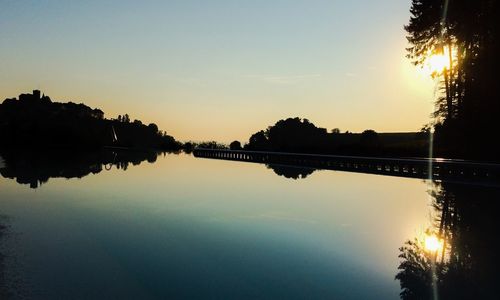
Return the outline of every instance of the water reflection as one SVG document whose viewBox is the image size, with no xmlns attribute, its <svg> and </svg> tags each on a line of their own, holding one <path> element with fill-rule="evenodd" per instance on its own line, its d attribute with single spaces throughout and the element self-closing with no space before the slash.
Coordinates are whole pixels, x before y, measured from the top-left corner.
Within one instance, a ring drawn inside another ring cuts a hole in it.
<svg viewBox="0 0 500 300">
<path fill-rule="evenodd" d="M 303 179 L 314 172 L 317 169 L 304 167 L 296 166 L 285 165 L 273 164 L 269 164 L 268 163 L 267 168 L 272 169 L 276 175 L 282 176 L 289 179 Z"/>
<path fill-rule="evenodd" d="M 40 286 L 66 286 L 66 291 L 71 291 L 81 272 L 87 274 L 89 289 L 95 290 L 104 282 L 112 287 L 110 291 L 121 291 L 124 284 L 108 282 L 115 274 L 114 259 L 124 260 L 128 268 L 142 272 L 138 279 L 153 282 L 151 290 L 161 295 L 185 295 L 186 281 L 195 282 L 197 287 L 203 287 L 207 277 L 216 278 L 224 289 L 233 290 L 235 284 L 225 274 L 237 274 L 254 280 L 257 285 L 240 293 L 249 296 L 265 290 L 270 294 L 283 295 L 282 287 L 294 283 L 284 298 L 316 298 L 296 293 L 307 283 L 315 296 L 339 295 L 347 283 L 351 292 L 359 288 L 361 294 L 351 299 L 363 299 L 374 291 L 362 286 L 369 282 L 391 297 L 370 297 L 374 299 L 396 298 L 399 292 L 398 282 L 393 280 L 398 265 L 397 249 L 418 224 L 424 224 L 427 208 L 435 214 L 427 231 L 405 242 L 399 251 L 400 263 L 397 275 L 403 299 L 482 299 L 497 298 L 495 288 L 498 279 L 496 264 L 497 200 L 500 195 L 500 188 L 450 183 L 432 183 L 429 193 L 433 202 L 426 208 L 424 183 L 416 180 L 338 172 L 320 172 L 300 184 L 294 184 L 294 180 L 280 180 L 261 165 L 241 164 L 237 169 L 235 163 L 196 159 L 186 155 L 161 158 L 153 167 L 145 164 L 120 175 L 109 173 L 83 181 L 56 183 L 35 192 L 25 189 L 0 189 L 1 208 L 21 222 L 25 240 L 22 249 L 34 249 L 28 257 L 34 258 L 38 270 L 47 270 L 34 280 Z M 88 153 L 3 153 L 4 161 L 0 166 L 0 175 L 35 188 L 54 177 L 79 178 L 92 174 L 101 173 L 110 168 L 124 170 L 143 161 L 155 162 L 159 153 L 121 151 L 116 150 Z M 315 169 L 269 164 L 275 174 L 290 179 L 303 179 L 313 173 Z M 273 282 L 279 281 L 272 289 L 257 279 L 273 271 Z M 106 258 L 109 263 L 99 278 L 91 267 L 101 267 Z M 218 294 L 222 289 L 204 287 L 198 296 L 211 292 Z M 75 191 L 85 191 L 82 202 L 74 198 Z M 359 277 L 367 270 L 375 270 L 375 276 Z M 0 255 L 0 299 L 2 295 L 2 272 Z M 172 283 L 170 291 L 162 280 L 168 277 Z M 72 265 L 72 276 L 66 268 L 68 260 Z M 79 261 L 83 254 L 93 263 Z M 64 264 L 57 264 L 61 256 L 67 257 Z M 112 258 L 107 258 L 107 250 L 113 253 Z M 58 274 L 51 282 L 49 274 Z M 336 189 L 331 188 L 331 182 L 336 182 Z M 237 237 L 242 244 L 233 244 Z M 39 253 L 40 244 L 46 251 Z M 99 249 L 107 249 L 104 255 Z M 219 263 L 213 264 L 215 256 Z"/>
<path fill-rule="evenodd" d="M 62 150 L 46 152 L 2 152 L 0 155 L 3 159 L 2 165 L 0 165 L 0 175 L 6 178 L 15 179 L 18 184 L 28 184 L 32 188 L 38 188 L 43 184 L 48 182 L 49 178 L 81 178 L 90 174 L 97 174 L 104 170 L 109 170 L 113 168 L 127 170 L 130 164 L 137 165 L 144 161 L 151 163 L 156 161 L 158 153 L 153 151 L 126 151 L 117 149 L 109 150 L 78 152 L 70 150 Z"/>
<path fill-rule="evenodd" d="M 261 164 L 197 159 L 189 155 L 168 155 L 158 157 L 154 164 L 143 163 L 136 167 L 129 166 L 126 172 L 114 169 L 110 172 L 102 171 L 96 176 L 87 176 L 82 180 L 51 180 L 41 188 L 33 190 L 0 176 L 0 212 L 9 216 L 12 238 L 5 239 L 9 274 L 15 272 L 23 281 L 19 290 L 26 299 L 118 298 L 129 299 L 206 299 L 397 299 L 400 285 L 393 278 L 398 263 L 397 248 L 417 224 L 422 224 L 426 209 L 425 185 L 417 180 L 339 172 L 319 172 L 300 181 L 278 176 Z M 400 201 L 404 192 L 408 194 L 407 203 Z M 401 227 L 393 231 L 394 224 Z M 395 185 L 400 190 L 390 190 Z"/>
<path fill-rule="evenodd" d="M 499 208 L 500 189 L 496 187 L 490 187 L 444 183 L 434 183 L 430 191 L 432 198 L 432 205 L 436 215 L 432 226 L 423 236 L 408 240 L 400 250 L 401 263 L 396 278 L 401 282 L 401 299 L 498 299 L 497 284 L 500 278 L 497 266 L 497 235 L 499 227 L 499 222 L 496 214 Z M 437 237 L 434 243 L 428 239 L 433 236 Z"/>
<path fill-rule="evenodd" d="M 113 168 L 125 170 L 131 165 L 137 165 L 144 161 L 154 163 L 160 153 L 152 151 L 135 151 L 114 149 L 90 152 L 86 151 L 75 152 L 71 151 L 29 152 L 0 152 L 0 175 L 6 178 L 15 179 L 18 184 L 26 184 L 35 189 L 48 182 L 49 178 L 81 178 L 91 174 L 97 174 L 105 170 L 110 170 Z M 314 172 L 317 169 L 312 168 L 297 166 L 274 164 L 268 164 L 266 167 L 273 170 L 276 175 L 291 179 L 303 179 Z"/>
<path fill-rule="evenodd" d="M 5 254 L 0 251 L 0 299 L 6 299 L 11 296 L 10 295 L 8 287 L 6 285 L 6 274 L 4 266 L 5 262 Z M 4 223 L 4 216 L 0 214 L 0 246 L 2 243 L 2 241 L 6 232 L 7 227 Z"/>
</svg>

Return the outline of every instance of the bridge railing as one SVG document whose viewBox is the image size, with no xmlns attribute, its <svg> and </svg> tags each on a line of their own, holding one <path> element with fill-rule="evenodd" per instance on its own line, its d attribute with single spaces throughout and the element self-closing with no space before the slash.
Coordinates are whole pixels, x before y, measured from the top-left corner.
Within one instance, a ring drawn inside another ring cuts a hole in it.
<svg viewBox="0 0 500 300">
<path fill-rule="evenodd" d="M 321 169 L 341 170 L 355 172 L 370 173 L 387 175 L 427 179 L 431 178 L 435 179 L 474 180 L 498 181 L 500 184 L 500 164 L 436 158 L 432 159 L 426 158 L 394 158 L 314 154 L 235 150 L 197 148 L 192 152 L 196 157 L 231 160 L 270 164 L 279 164 L 303 166 Z"/>
</svg>

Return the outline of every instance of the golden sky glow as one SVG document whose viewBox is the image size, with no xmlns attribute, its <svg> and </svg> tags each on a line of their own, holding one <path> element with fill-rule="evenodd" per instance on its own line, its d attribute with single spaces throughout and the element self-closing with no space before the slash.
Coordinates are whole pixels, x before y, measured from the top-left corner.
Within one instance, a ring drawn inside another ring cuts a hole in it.
<svg viewBox="0 0 500 300">
<path fill-rule="evenodd" d="M 393 0 L 380 3 L 366 0 L 354 2 L 293 1 L 285 5 L 280 1 L 220 1 L 211 2 L 176 1 L 142 4 L 137 2 L 121 1 L 114 4 L 102 4 L 99 0 L 84 3 L 36 2 L 32 3 L 10 2 L 0 10 L 0 25 L 4 30 L 0 52 L 0 95 L 2 99 L 38 88 L 56 100 L 82 102 L 105 111 L 107 118 L 128 113 L 132 118 L 154 123 L 180 140 L 215 140 L 229 142 L 236 139 L 246 141 L 251 134 L 270 125 L 283 118 L 296 116 L 307 118 L 319 126 L 357 132 L 370 128 L 380 132 L 416 131 L 429 121 L 433 106 L 435 82 L 405 58 L 406 41 L 403 26 L 409 18 L 410 1 Z M 439 66 L 437 59 L 430 65 Z"/>
</svg>

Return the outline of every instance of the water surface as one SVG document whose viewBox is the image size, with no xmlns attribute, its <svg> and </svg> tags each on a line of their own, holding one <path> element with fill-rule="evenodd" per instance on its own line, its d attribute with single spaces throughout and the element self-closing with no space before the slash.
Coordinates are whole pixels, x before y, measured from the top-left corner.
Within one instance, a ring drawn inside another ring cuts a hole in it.
<svg viewBox="0 0 500 300">
<path fill-rule="evenodd" d="M 136 165 L 119 162 L 116 157 L 107 158 L 109 171 L 91 159 L 81 159 L 86 165 L 67 175 L 49 161 L 36 163 L 16 162 L 15 170 L 7 170 L 10 162 L 6 158 L 0 182 L 0 212 L 3 222 L 8 224 L 8 233 L 2 240 L 2 251 L 7 255 L 4 270 L 10 279 L 7 285 L 16 287 L 12 296 L 42 299 L 67 298 L 157 298 L 186 299 L 190 298 L 247 299 L 399 299 L 400 282 L 394 279 L 401 261 L 399 248 L 409 239 L 420 236 L 435 222 L 436 210 L 432 207 L 433 199 L 428 192 L 430 185 L 422 180 L 333 171 L 294 171 L 279 169 L 272 170 L 263 165 L 240 162 L 201 159 L 185 154 L 166 154 L 154 159 L 145 157 L 134 161 Z M 47 170 L 46 164 L 53 165 L 53 170 L 34 174 L 31 170 L 37 166 Z M 34 182 L 41 175 L 46 179 Z"/>
</svg>

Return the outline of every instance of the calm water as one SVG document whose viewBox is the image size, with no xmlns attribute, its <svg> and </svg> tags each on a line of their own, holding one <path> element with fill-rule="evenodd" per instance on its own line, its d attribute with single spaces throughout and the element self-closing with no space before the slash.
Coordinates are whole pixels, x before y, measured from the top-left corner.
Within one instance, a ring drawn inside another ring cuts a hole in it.
<svg viewBox="0 0 500 300">
<path fill-rule="evenodd" d="M 271 168 L 258 164 L 195 158 L 185 154 L 167 154 L 156 159 L 150 155 L 135 159 L 108 154 L 104 161 L 116 164 L 101 166 L 97 157 L 80 158 L 79 154 L 55 162 L 51 158 L 32 160 L 19 154 L 0 161 L 0 222 L 8 226 L 1 240 L 0 252 L 4 253 L 3 284 L 13 298 L 60 299 L 76 298 L 243 299 L 399 299 L 400 282 L 394 279 L 401 261 L 399 248 L 408 240 L 423 237 L 429 229 L 437 229 L 443 212 L 455 207 L 448 217 L 452 222 L 459 205 L 444 206 L 429 190 L 443 194 L 451 189 L 420 180 L 343 172 Z M 491 188 L 466 188 L 462 194 L 495 197 Z M 444 233 L 449 228 L 450 238 L 456 236 L 456 219 L 454 224 L 441 226 Z M 458 248 L 442 256 L 442 263 L 450 259 Z"/>
</svg>

